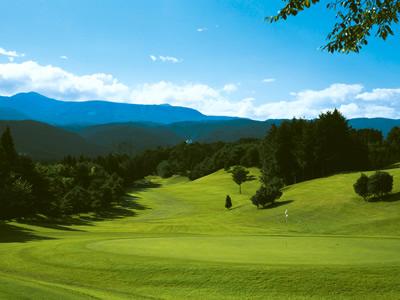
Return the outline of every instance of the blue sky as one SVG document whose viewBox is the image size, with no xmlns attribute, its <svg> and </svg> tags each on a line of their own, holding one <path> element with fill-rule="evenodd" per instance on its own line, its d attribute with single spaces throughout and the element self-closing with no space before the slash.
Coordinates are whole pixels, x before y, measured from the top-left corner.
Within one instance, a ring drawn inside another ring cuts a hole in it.
<svg viewBox="0 0 400 300">
<path fill-rule="evenodd" d="M 0 16 L 2 27 L 0 34 L 0 94 L 6 95 L 33 90 L 48 96 L 75 101 L 95 99 L 135 103 L 167 103 L 195 108 L 207 114 L 233 115 L 258 119 L 286 117 L 313 117 L 322 111 L 336 107 L 349 117 L 376 116 L 400 118 L 400 40 L 398 34 L 385 42 L 375 39 L 360 54 L 334 55 L 318 50 L 324 43 L 326 35 L 334 22 L 334 13 L 326 11 L 323 4 L 279 24 L 264 23 L 264 17 L 275 13 L 283 3 L 278 0 L 256 1 L 231 1 L 213 0 L 191 1 L 180 0 L 112 1 L 13 0 L 0 2 Z"/>
</svg>

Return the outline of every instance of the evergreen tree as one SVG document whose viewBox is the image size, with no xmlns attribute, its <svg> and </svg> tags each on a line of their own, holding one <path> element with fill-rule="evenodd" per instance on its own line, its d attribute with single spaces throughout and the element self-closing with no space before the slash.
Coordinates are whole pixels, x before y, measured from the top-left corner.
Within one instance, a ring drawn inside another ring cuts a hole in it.
<svg viewBox="0 0 400 300">
<path fill-rule="evenodd" d="M 388 153 L 392 162 L 396 162 L 400 161 L 400 127 L 393 127 L 389 133 L 388 134 L 386 141 L 388 149 Z"/>
<path fill-rule="evenodd" d="M 11 163 L 15 162 L 18 156 L 17 152 L 16 152 L 13 140 L 10 129 L 8 126 L 3 133 L 0 139 L 0 144 L 1 144 L 4 157 L 4 159 Z"/>
<path fill-rule="evenodd" d="M 257 190 L 256 194 L 252 196 L 251 200 L 252 202 L 255 206 L 264 208 L 274 203 L 276 199 L 280 198 L 282 194 L 281 190 L 283 186 L 282 181 L 281 179 L 277 178 L 272 178 L 267 185 L 263 185 Z"/>
<path fill-rule="evenodd" d="M 232 203 L 231 198 L 228 194 L 226 197 L 225 203 L 225 207 L 226 209 L 230 209 L 232 207 Z"/>
</svg>

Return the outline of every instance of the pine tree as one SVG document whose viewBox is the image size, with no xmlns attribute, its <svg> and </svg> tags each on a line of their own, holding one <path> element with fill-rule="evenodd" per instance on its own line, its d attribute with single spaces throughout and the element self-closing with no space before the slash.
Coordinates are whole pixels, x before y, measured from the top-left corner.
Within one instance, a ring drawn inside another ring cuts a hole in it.
<svg viewBox="0 0 400 300">
<path fill-rule="evenodd" d="M 9 162 L 14 162 L 16 159 L 18 155 L 16 151 L 10 129 L 8 126 L 3 133 L 1 137 L 0 142 L 5 160 Z"/>
<path fill-rule="evenodd" d="M 226 209 L 230 209 L 232 207 L 232 203 L 231 198 L 228 194 L 226 197 L 225 206 Z"/>
</svg>

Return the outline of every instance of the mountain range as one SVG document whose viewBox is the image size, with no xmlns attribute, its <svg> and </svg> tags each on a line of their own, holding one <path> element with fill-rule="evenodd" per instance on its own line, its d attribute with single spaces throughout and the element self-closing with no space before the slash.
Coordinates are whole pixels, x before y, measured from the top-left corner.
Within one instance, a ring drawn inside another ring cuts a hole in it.
<svg viewBox="0 0 400 300">
<path fill-rule="evenodd" d="M 221 117 L 207 116 L 193 109 L 184 107 L 172 106 L 167 104 L 157 105 L 132 104 L 102 101 L 61 101 L 49 98 L 34 92 L 20 93 L 10 97 L 0 97 L 0 119 L 26 120 L 26 119 L 39 121 L 58 126 L 77 125 L 82 125 L 86 126 L 110 123 L 135 122 L 155 122 L 165 124 L 187 121 L 222 120 L 235 119 L 230 117 Z"/>
<path fill-rule="evenodd" d="M 198 142 L 213 142 L 220 141 L 229 142 L 244 138 L 262 138 L 272 124 L 278 124 L 284 120 L 274 120 L 258 121 L 240 118 L 207 116 L 193 109 L 166 105 L 151 105 L 129 104 L 101 101 L 71 102 L 55 100 L 33 92 L 19 94 L 9 97 L 0 97 L 0 133 L 7 125 L 11 128 L 18 151 L 29 155 L 38 160 L 56 160 L 68 155 L 81 155 L 94 156 L 112 152 L 134 154 L 144 150 L 161 146 L 171 146 L 187 140 Z M 349 120 L 349 124 L 355 129 L 372 128 L 380 130 L 385 135 L 395 126 L 400 126 L 400 120 L 381 118 L 358 118 Z"/>
</svg>

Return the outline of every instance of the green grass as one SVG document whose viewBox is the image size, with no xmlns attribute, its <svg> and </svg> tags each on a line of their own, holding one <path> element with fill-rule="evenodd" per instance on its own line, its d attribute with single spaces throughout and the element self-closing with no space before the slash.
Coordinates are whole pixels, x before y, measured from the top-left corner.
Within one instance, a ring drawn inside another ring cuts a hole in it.
<svg viewBox="0 0 400 300">
<path fill-rule="evenodd" d="M 362 299 L 400 299 L 400 193 L 400 169 L 391 169 L 396 184 L 393 195 L 384 202 L 367 203 L 354 194 L 352 186 L 359 174 L 342 174 L 298 184 L 286 188 L 283 196 L 272 209 L 256 209 L 249 200 L 259 185 L 257 180 L 243 184 L 242 196 L 228 174 L 221 171 L 192 182 L 181 176 L 168 179 L 149 178 L 155 185 L 133 190 L 127 204 L 130 208 L 119 208 L 100 221 L 89 215 L 70 220 L 64 224 L 9 223 L 0 225 L 0 298 L 11 299 Z M 223 208 L 226 194 L 232 197 L 233 207 L 230 211 Z M 283 216 L 286 208 L 290 214 L 288 220 Z M 251 169 L 252 174 L 258 176 L 258 170 Z"/>
</svg>

